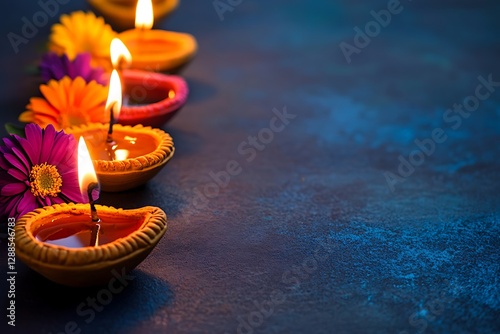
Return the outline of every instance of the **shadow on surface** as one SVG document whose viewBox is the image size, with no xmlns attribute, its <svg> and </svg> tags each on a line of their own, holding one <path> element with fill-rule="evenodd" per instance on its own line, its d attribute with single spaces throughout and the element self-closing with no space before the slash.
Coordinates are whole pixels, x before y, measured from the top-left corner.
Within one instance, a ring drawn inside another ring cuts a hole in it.
<svg viewBox="0 0 500 334">
<path fill-rule="evenodd" d="M 18 294 L 17 298 L 19 305 L 16 316 L 19 320 L 19 327 L 23 327 L 22 319 L 30 319 L 30 323 L 38 317 L 37 323 L 44 324 L 41 329 L 56 332 L 64 331 L 68 323 L 73 322 L 85 332 L 121 332 L 125 329 L 152 317 L 158 309 L 173 303 L 174 294 L 169 284 L 140 270 L 136 269 L 129 273 L 121 286 L 115 281 L 115 292 L 111 291 L 107 285 L 97 287 L 79 288 L 66 287 L 54 283 L 44 278 L 32 270 L 28 270 L 24 274 L 17 277 Z M 55 313 L 59 315 L 48 321 L 49 315 Z"/>
<path fill-rule="evenodd" d="M 201 81 L 197 79 L 191 78 L 185 78 L 189 86 L 189 90 L 188 103 L 192 104 L 197 103 L 203 102 L 215 96 L 217 92 L 216 88 L 212 85 L 206 82 Z"/>
</svg>

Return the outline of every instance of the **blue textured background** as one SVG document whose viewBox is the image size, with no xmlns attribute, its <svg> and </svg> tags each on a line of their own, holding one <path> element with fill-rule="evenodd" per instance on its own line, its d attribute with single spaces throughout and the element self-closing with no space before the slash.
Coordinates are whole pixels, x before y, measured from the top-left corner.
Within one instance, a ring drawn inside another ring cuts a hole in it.
<svg viewBox="0 0 500 334">
<path fill-rule="evenodd" d="M 85 333 L 500 333 L 500 194 L 499 173 L 500 87 L 455 130 L 442 120 L 445 111 L 475 92 L 480 75 L 500 82 L 500 38 L 499 3 L 495 1 L 402 1 L 403 9 L 348 65 L 338 45 L 342 42 L 353 43 L 355 25 L 361 27 L 371 20 L 370 11 L 387 8 L 387 1 L 244 1 L 220 21 L 211 1 L 183 1 L 177 11 L 157 25 L 161 28 L 192 33 L 199 41 L 199 53 L 182 73 L 192 90 L 187 105 L 165 129 L 174 137 L 176 152 L 173 159 L 152 182 L 132 192 L 102 195 L 101 204 L 129 208 L 152 205 L 164 208 L 169 218 L 169 230 L 156 249 L 132 274 L 137 278 L 89 323 L 75 312 L 77 305 L 99 292 L 99 288 L 76 290 L 53 285 L 18 262 L 16 333 L 59 333 L 68 321 L 75 321 Z M 15 56 L 6 37 L 2 37 L 0 56 L 2 67 L 1 122 L 14 121 L 37 90 L 36 79 L 24 70 L 38 61 L 50 30 L 48 25 Z M 399 155 L 407 158 L 416 147 L 413 140 L 429 138 L 434 128 L 443 128 L 448 136 L 412 175 L 390 192 L 383 173 L 397 172 Z M 269 125 L 273 108 L 284 108 L 297 117 L 249 163 L 238 151 L 239 144 Z M 209 173 L 223 170 L 229 160 L 238 160 L 243 170 L 201 210 L 193 202 L 196 190 L 211 182 Z M 21 29 L 21 17 L 34 14 L 39 8 L 14 1 L 2 15 L 2 36 Z M 270 315 L 259 318 L 259 305 L 280 296 Z M 61 7 L 61 13 L 87 7 L 82 0 Z M 6 247 L 3 239 L 1 268 L 6 271 Z M 2 292 L 7 288 L 5 280 L 1 279 Z"/>
</svg>

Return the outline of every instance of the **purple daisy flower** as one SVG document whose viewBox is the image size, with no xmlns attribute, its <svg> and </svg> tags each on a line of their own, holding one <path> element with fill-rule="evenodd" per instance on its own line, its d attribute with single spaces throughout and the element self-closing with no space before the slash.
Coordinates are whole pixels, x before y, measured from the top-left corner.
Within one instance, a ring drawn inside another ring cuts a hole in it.
<svg viewBox="0 0 500 334">
<path fill-rule="evenodd" d="M 28 124 L 25 128 L 26 139 L 15 135 L 11 135 L 3 139 L 4 146 L 0 146 L 0 216 L 5 216 L 17 218 L 37 208 L 63 202 L 81 202 L 82 198 L 79 187 L 77 165 L 77 143 L 73 136 L 66 134 L 62 131 L 57 132 L 53 126 L 49 124 L 44 130 L 35 124 Z"/>
<path fill-rule="evenodd" d="M 92 68 L 90 64 L 91 62 L 91 55 L 88 53 L 82 53 L 77 55 L 75 59 L 71 61 L 66 54 L 59 56 L 55 53 L 46 53 L 43 57 L 40 66 L 40 70 L 43 81 L 47 82 L 52 79 L 59 80 L 68 75 L 72 80 L 79 76 L 83 78 L 87 83 L 94 80 L 103 85 L 106 85 L 103 75 L 104 72 L 102 68 Z"/>
</svg>

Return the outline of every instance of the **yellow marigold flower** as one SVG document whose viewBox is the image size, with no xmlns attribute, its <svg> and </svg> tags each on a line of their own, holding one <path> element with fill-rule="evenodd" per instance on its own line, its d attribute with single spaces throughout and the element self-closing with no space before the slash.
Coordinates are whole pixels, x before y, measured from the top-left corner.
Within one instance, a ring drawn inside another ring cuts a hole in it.
<svg viewBox="0 0 500 334">
<path fill-rule="evenodd" d="M 49 49 L 61 56 L 65 53 L 71 61 L 80 53 L 89 52 L 93 58 L 91 64 L 93 67 L 100 66 L 106 68 L 110 68 L 110 51 L 109 51 L 111 40 L 118 34 L 106 23 L 102 17 L 96 17 L 95 13 L 89 12 L 77 11 L 68 15 L 66 14 L 62 15 L 60 19 L 60 23 L 54 24 L 49 39 Z"/>
<path fill-rule="evenodd" d="M 105 112 L 105 104 L 108 92 L 108 88 L 94 81 L 87 83 L 82 77 L 78 77 L 73 80 L 66 76 L 59 81 L 53 80 L 40 86 L 40 90 L 44 97 L 32 97 L 27 107 L 28 110 L 22 113 L 19 118 L 20 122 L 35 123 L 43 127 L 52 124 L 58 130 L 91 122 L 99 122 L 104 123 L 108 121 Z"/>
</svg>

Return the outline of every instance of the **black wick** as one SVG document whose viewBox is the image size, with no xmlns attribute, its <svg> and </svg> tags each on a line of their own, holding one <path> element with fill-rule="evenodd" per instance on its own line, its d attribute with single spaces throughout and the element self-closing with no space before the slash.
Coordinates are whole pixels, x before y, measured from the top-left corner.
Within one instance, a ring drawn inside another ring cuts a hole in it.
<svg viewBox="0 0 500 334">
<path fill-rule="evenodd" d="M 110 120 L 108 132 L 106 143 L 113 143 L 113 139 L 112 137 L 114 120 L 114 112 L 113 110 L 115 106 L 116 102 L 113 102 L 113 104 L 111 104 L 110 111 Z"/>
<path fill-rule="evenodd" d="M 108 146 L 108 155 L 110 160 L 113 161 L 115 160 L 115 156 L 114 152 L 113 147 L 116 144 L 112 137 L 113 131 L 113 125 L 115 121 L 114 118 L 114 112 L 113 110 L 115 106 L 116 102 L 113 102 L 110 109 L 110 122 L 107 137 L 106 142 Z"/>
<path fill-rule="evenodd" d="M 91 211 L 91 216 L 92 222 L 96 223 L 92 226 L 90 242 L 90 246 L 97 246 L 98 244 L 98 239 L 100 228 L 100 219 L 97 214 L 97 211 L 95 207 L 95 201 L 92 195 L 92 192 L 96 189 L 98 189 L 99 185 L 97 182 L 93 182 L 88 185 L 87 194 L 88 192 L 88 194 Z"/>
</svg>

